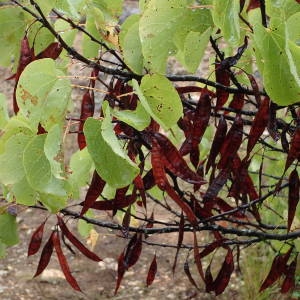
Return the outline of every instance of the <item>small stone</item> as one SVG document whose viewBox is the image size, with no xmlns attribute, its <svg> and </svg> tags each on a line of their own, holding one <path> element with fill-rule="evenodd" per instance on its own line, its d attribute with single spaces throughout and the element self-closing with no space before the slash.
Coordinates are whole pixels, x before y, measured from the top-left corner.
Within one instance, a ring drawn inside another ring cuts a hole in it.
<svg viewBox="0 0 300 300">
<path fill-rule="evenodd" d="M 8 273 L 8 271 L 4 270 L 0 270 L 0 277 L 6 276 Z"/>
<path fill-rule="evenodd" d="M 129 281 L 128 284 L 129 286 L 133 286 L 133 290 L 139 290 L 140 289 L 139 284 L 140 286 L 140 281 Z"/>
<path fill-rule="evenodd" d="M 42 282 L 45 282 L 53 284 L 54 284 L 58 281 L 66 279 L 65 278 L 62 272 L 63 271 L 61 271 L 57 269 L 47 269 L 40 275 L 42 276 L 38 279 Z"/>
<path fill-rule="evenodd" d="M 98 261 L 98 265 L 100 269 L 101 270 L 105 270 L 106 269 L 106 265 L 104 261 L 100 261 L 99 263 Z"/>
</svg>

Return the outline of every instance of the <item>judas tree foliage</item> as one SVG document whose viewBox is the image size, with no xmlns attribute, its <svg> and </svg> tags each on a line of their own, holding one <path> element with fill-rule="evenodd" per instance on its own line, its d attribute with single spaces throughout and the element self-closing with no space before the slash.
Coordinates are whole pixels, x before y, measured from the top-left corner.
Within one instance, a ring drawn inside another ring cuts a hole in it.
<svg viewBox="0 0 300 300">
<path fill-rule="evenodd" d="M 93 261 L 101 261 L 100 257 L 85 246 L 67 222 L 72 217 L 82 223 L 115 230 L 117 238 L 127 239 L 127 246 L 119 255 L 115 293 L 119 287 L 126 271 L 137 263 L 144 247 L 151 243 L 151 235 L 178 233 L 178 244 L 162 246 L 176 248 L 173 269 L 174 273 L 179 252 L 185 252 L 188 258 L 182 267 L 191 283 L 198 289 L 221 294 L 228 284 L 244 247 L 265 243 L 274 251 L 271 269 L 266 271 L 260 290 L 264 290 L 276 282 L 280 284 L 282 294 L 291 291 L 295 285 L 300 232 L 298 204 L 299 200 L 300 118 L 300 32 L 299 28 L 300 10 L 299 0 L 140 0 L 138 13 L 121 18 L 123 0 L 84 0 L 70 1 L 15 0 L 0 2 L 0 63 L 2 67 L 10 67 L 14 88 L 9 98 L 0 97 L 0 181 L 1 185 L 0 254 L 4 255 L 6 248 L 18 243 L 15 206 L 31 207 L 33 214 L 48 210 L 48 217 L 35 229 L 29 242 L 28 255 L 38 255 L 36 277 L 45 270 L 52 256 L 56 256 L 67 281 L 76 291 L 81 291 L 64 253 L 66 248 L 76 249 Z M 155 256 L 149 260 L 149 270 L 145 277 L 146 284 L 151 286 L 160 262 Z M 214 252 L 223 253 L 217 273 L 210 270 Z M 78 87 L 82 88 L 79 109 L 73 103 L 71 92 Z M 70 135 L 77 136 L 78 145 L 73 145 L 71 154 L 65 150 Z M 45 226 L 51 228 L 50 220 L 56 224 L 48 237 L 44 233 Z M 186 234 L 193 236 L 192 244 L 182 244 Z M 70 75 L 70 66 L 80 64 L 75 76 Z M 167 215 L 165 220 L 157 220 L 158 211 Z M 172 61 L 180 65 L 180 75 L 172 65 Z M 200 239 L 200 233 L 208 233 L 209 240 Z M 196 274 L 190 270 L 191 264 L 195 264 Z M 74 84 L 76 78 L 85 84 Z"/>
</svg>

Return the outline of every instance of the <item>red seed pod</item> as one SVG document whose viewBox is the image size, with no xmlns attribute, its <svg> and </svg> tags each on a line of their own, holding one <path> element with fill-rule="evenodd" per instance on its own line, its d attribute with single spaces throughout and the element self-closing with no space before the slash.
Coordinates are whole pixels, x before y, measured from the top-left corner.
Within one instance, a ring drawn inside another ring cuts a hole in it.
<svg viewBox="0 0 300 300">
<path fill-rule="evenodd" d="M 288 252 L 283 255 L 278 255 L 274 258 L 272 263 L 271 268 L 267 276 L 261 286 L 259 291 L 261 292 L 270 286 L 279 279 L 282 274 L 283 274 L 286 267 L 287 262 L 293 249 L 293 247 L 291 247 Z"/>
<path fill-rule="evenodd" d="M 142 203 L 145 209 L 147 208 L 147 204 L 146 206 L 147 200 L 143 180 L 140 174 L 134 179 L 134 182 L 133 182 L 136 188 L 139 192 L 140 196 L 142 199 Z"/>
<path fill-rule="evenodd" d="M 62 232 L 67 239 L 83 254 L 90 259 L 98 262 L 102 260 L 98 257 L 98 256 L 83 245 L 69 230 L 61 217 L 57 215 L 58 223 L 59 226 Z"/>
<path fill-rule="evenodd" d="M 218 248 L 224 244 L 224 242 L 228 239 L 222 239 L 224 238 L 217 240 L 205 246 L 205 248 L 201 251 L 199 255 L 200 257 L 201 258 L 202 258 L 208 255 L 213 252 L 216 248 Z"/>
<path fill-rule="evenodd" d="M 81 291 L 81 290 L 76 280 L 71 273 L 67 260 L 65 256 L 62 251 L 59 236 L 58 231 L 54 231 L 52 235 L 52 240 L 58 259 L 59 263 L 66 280 L 71 286 L 74 290 Z"/>
<path fill-rule="evenodd" d="M 196 283 L 191 274 L 189 267 L 188 260 L 186 260 L 184 264 L 184 271 L 190 282 L 196 289 L 200 289 L 199 288 Z"/>
<path fill-rule="evenodd" d="M 214 289 L 216 296 L 220 294 L 224 291 L 228 284 L 230 280 L 231 274 L 233 273 L 234 269 L 234 263 L 232 250 L 228 247 L 228 251 L 221 268 L 213 284 Z"/>
<path fill-rule="evenodd" d="M 16 75 L 16 81 L 18 81 L 21 74 L 27 65 L 35 59 L 35 54 L 34 56 L 33 48 L 30 47 L 29 42 L 27 35 L 25 35 L 21 42 L 21 45 L 19 62 Z"/>
<path fill-rule="evenodd" d="M 226 136 L 227 130 L 227 123 L 224 117 L 225 116 L 221 116 L 219 122 L 214 138 L 212 144 L 207 162 L 206 167 L 206 172 L 207 174 L 210 168 L 210 167 L 215 165 L 215 160 L 221 148 Z"/>
<path fill-rule="evenodd" d="M 155 278 L 155 276 L 157 272 L 157 267 L 156 254 L 155 254 L 152 261 L 148 271 L 146 282 L 147 286 L 150 286 L 153 282 Z"/>
<path fill-rule="evenodd" d="M 195 172 L 191 170 L 182 156 L 175 146 L 171 142 L 167 137 L 159 133 L 155 133 L 152 138 L 159 146 L 159 150 L 162 161 L 166 168 L 168 168 L 173 174 L 190 183 L 204 183 L 203 179 Z"/>
<path fill-rule="evenodd" d="M 207 127 L 209 122 L 211 110 L 211 98 L 207 89 L 203 88 L 198 102 L 196 108 L 194 115 L 193 123 L 192 138 L 192 148 L 198 147 L 198 146 Z"/>
<path fill-rule="evenodd" d="M 230 86 L 230 76 L 228 70 L 224 69 L 226 68 L 221 68 L 220 62 L 216 61 L 215 70 L 216 82 L 225 86 Z M 228 92 L 223 89 L 219 87 L 216 88 L 216 93 L 217 101 L 215 111 L 218 111 L 221 107 L 222 109 L 223 105 L 227 102 L 229 96 L 229 92 Z"/>
<path fill-rule="evenodd" d="M 115 296 L 118 290 L 124 275 L 127 269 L 125 265 L 124 260 L 125 251 L 123 251 L 120 255 L 118 259 L 117 279 L 116 284 L 114 295 L 115 293 Z"/>
<path fill-rule="evenodd" d="M 93 207 L 93 205 L 102 192 L 106 183 L 98 174 L 96 170 L 95 170 L 93 175 L 91 184 L 90 185 L 86 194 L 85 199 L 82 205 L 84 205 L 80 214 L 81 216 L 85 214 L 89 208 Z"/>
<path fill-rule="evenodd" d="M 60 43 L 56 42 L 53 42 L 36 56 L 36 59 L 50 58 L 54 60 L 56 60 L 62 52 L 63 48 Z"/>
<path fill-rule="evenodd" d="M 167 180 L 165 170 L 162 162 L 160 150 L 160 147 L 156 139 L 153 139 L 152 141 L 151 160 L 153 176 L 155 180 L 155 182 L 160 189 L 164 190 Z"/>
<path fill-rule="evenodd" d="M 124 262 L 125 266 L 127 269 L 134 265 L 138 260 L 140 256 L 142 249 L 142 234 L 140 233 L 136 233 L 131 239 L 128 244 L 125 253 L 124 258 Z"/>
<path fill-rule="evenodd" d="M 85 120 L 89 117 L 92 117 L 94 114 L 94 108 L 95 106 L 93 94 L 92 94 L 88 91 L 86 91 L 82 99 L 81 109 L 80 122 L 78 131 L 78 145 L 80 150 L 81 150 L 86 147 L 86 141 L 83 133 L 83 129 Z"/>
<path fill-rule="evenodd" d="M 209 264 L 205 272 L 205 280 L 206 292 L 208 293 L 214 290 L 214 286 L 213 285 L 214 281 L 211 273 L 211 264 Z"/>
<path fill-rule="evenodd" d="M 290 148 L 288 154 L 285 167 L 285 171 L 289 168 L 294 161 L 294 160 L 298 159 L 299 161 L 300 157 L 300 126 L 298 126 L 293 136 L 290 144 Z"/>
<path fill-rule="evenodd" d="M 16 90 L 19 79 L 26 66 L 30 63 L 35 59 L 33 48 L 30 47 L 29 42 L 27 35 L 25 35 L 21 42 L 20 55 L 19 62 L 16 74 L 15 75 L 15 85 L 13 95 L 13 108 L 15 113 L 19 112 L 19 108 L 16 99 Z"/>
<path fill-rule="evenodd" d="M 295 258 L 290 264 L 287 268 L 286 276 L 282 284 L 280 292 L 283 293 L 287 293 L 295 287 L 295 275 L 297 264 L 297 255 Z"/>
<path fill-rule="evenodd" d="M 236 112 L 237 112 L 237 113 L 241 111 L 244 105 L 244 94 L 238 93 L 236 94 L 234 94 L 233 98 L 228 107 L 232 109 Z M 225 112 L 226 115 L 229 112 Z"/>
<path fill-rule="evenodd" d="M 46 219 L 42 224 L 38 226 L 38 227 L 32 235 L 28 248 L 28 256 L 30 256 L 36 254 L 40 248 L 42 241 L 43 236 L 44 228 L 46 221 Z"/>
<path fill-rule="evenodd" d="M 288 204 L 288 222 L 287 231 L 290 231 L 291 226 L 295 215 L 297 206 L 299 201 L 300 191 L 300 184 L 298 172 L 295 168 L 291 173 L 289 177 L 289 185 Z"/>
<path fill-rule="evenodd" d="M 241 117 L 237 116 L 232 126 L 228 132 L 220 150 L 221 158 L 217 166 L 220 169 L 230 168 L 240 146 L 242 142 L 243 134 L 243 121 Z"/>
<path fill-rule="evenodd" d="M 249 156 L 252 150 L 260 137 L 264 131 L 268 124 L 269 118 L 269 111 L 270 99 L 266 96 L 264 100 L 262 103 L 259 108 L 253 121 L 252 128 L 251 126 L 247 147 L 247 156 Z"/>
<path fill-rule="evenodd" d="M 193 232 L 194 238 L 194 257 L 198 272 L 201 278 L 205 281 L 205 279 L 203 271 L 201 259 L 200 255 L 199 250 L 197 239 L 196 233 L 195 231 Z"/>
<path fill-rule="evenodd" d="M 53 240 L 52 238 L 54 234 L 54 231 L 53 231 L 49 238 L 47 242 L 44 246 L 41 254 L 37 269 L 35 275 L 32 277 L 36 277 L 42 273 L 48 265 L 50 261 L 53 251 Z"/>
<path fill-rule="evenodd" d="M 249 4 L 247 8 L 247 12 L 253 9 L 258 8 L 260 7 L 261 3 L 261 1 L 259 0 L 250 0 Z"/>
<path fill-rule="evenodd" d="M 180 197 L 170 185 L 167 181 L 166 187 L 165 185 L 165 190 L 170 197 L 183 211 L 186 215 L 189 220 L 194 227 L 197 227 L 198 223 L 198 222 L 197 218 L 195 214 L 188 204 L 181 198 Z"/>
<path fill-rule="evenodd" d="M 261 98 L 258 85 L 256 81 L 254 76 L 250 74 L 247 73 L 248 78 L 250 82 L 252 88 L 254 92 L 255 99 L 259 108 L 260 104 L 261 106 Z"/>
</svg>

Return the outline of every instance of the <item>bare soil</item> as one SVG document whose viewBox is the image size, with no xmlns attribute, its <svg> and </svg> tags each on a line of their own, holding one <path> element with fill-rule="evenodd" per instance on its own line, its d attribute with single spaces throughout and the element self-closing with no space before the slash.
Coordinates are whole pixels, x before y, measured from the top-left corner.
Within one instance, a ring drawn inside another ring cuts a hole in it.
<svg viewBox="0 0 300 300">
<path fill-rule="evenodd" d="M 9 249 L 5 259 L 0 260 L 0 299 L 10 300 L 75 299 L 150 299 L 212 299 L 216 297 L 204 293 L 204 284 L 200 284 L 202 290 L 198 291 L 190 284 L 183 271 L 183 264 L 187 254 L 186 250 L 181 252 L 174 277 L 171 271 L 175 254 L 175 249 L 165 248 L 143 245 L 143 250 L 140 259 L 137 264 L 128 270 L 124 277 L 118 293 L 114 297 L 114 292 L 117 273 L 117 261 L 118 257 L 128 242 L 125 238 L 117 237 L 121 233 L 97 228 L 100 237 L 94 250 L 104 261 L 98 263 L 90 261 L 79 253 L 74 256 L 67 248 L 63 249 L 69 263 L 72 273 L 77 280 L 84 293 L 75 292 L 67 283 L 60 269 L 57 259 L 54 253 L 49 265 L 42 275 L 36 278 L 32 278 L 35 272 L 39 259 L 40 252 L 33 257 L 27 258 L 27 249 L 30 238 L 34 230 L 46 217 L 45 213 L 39 213 L 35 210 L 28 209 L 18 214 L 18 219 L 20 231 L 20 243 L 16 246 Z M 154 252 L 157 256 L 158 272 L 152 286 L 146 287 L 146 277 Z M 219 299 L 239 299 L 235 285 L 236 281 L 233 277 L 233 282 Z M 176 244 L 177 238 L 175 234 L 166 236 L 151 237 L 147 240 L 167 244 Z M 49 221 L 44 237 L 46 241 L 55 218 L 53 216 Z M 72 221 L 67 224 L 76 231 L 76 222 Z M 199 275 L 192 269 L 196 281 L 200 283 Z M 187 237 L 184 242 L 191 242 L 191 237 Z"/>
</svg>

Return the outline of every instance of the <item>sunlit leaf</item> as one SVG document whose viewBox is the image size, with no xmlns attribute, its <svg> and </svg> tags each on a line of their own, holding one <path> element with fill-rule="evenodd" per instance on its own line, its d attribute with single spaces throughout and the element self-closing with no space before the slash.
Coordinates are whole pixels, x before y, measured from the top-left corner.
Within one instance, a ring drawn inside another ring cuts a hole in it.
<svg viewBox="0 0 300 300">
<path fill-rule="evenodd" d="M 43 135 L 38 135 L 31 139 L 24 150 L 23 157 L 23 161 L 26 177 L 29 183 L 34 189 L 40 190 L 51 181 L 51 166 L 46 156 L 44 151 L 44 147 L 46 136 L 45 134 Z"/>
<path fill-rule="evenodd" d="M 25 170 L 22 163 L 23 159 L 23 155 L 24 149 L 31 140 L 31 137 L 22 133 L 20 133 L 11 137 L 6 141 L 5 146 L 5 151 L 0 157 L 0 166 L 1 164 L 0 173 L 0 182 L 4 184 L 13 184 L 17 182 L 22 179 L 25 175 Z"/>
<path fill-rule="evenodd" d="M 65 73 L 55 68 L 55 62 L 51 59 L 48 58 L 35 61 L 28 65 L 23 72 L 18 83 L 18 85 L 16 93 L 18 105 L 20 109 L 20 113 L 27 117 L 33 123 L 37 126 L 39 122 L 48 131 L 53 125 L 62 123 L 69 103 L 71 89 L 69 80 L 63 77 Z"/>
<path fill-rule="evenodd" d="M 212 29 L 209 27 L 207 30 L 202 33 L 200 32 L 192 32 L 194 31 L 189 32 L 185 39 L 184 48 L 182 52 L 177 53 L 177 56 L 181 62 L 182 62 L 189 72 L 194 73 L 197 69 L 203 56 L 209 40 L 210 34 L 211 36 Z"/>
<path fill-rule="evenodd" d="M 120 44 L 122 51 L 123 56 L 126 63 L 132 70 L 134 72 L 138 74 L 142 74 L 143 68 L 143 61 L 142 48 L 141 41 L 139 37 L 139 15 L 132 15 L 126 19 L 126 20 L 122 25 L 120 36 Z"/>
<path fill-rule="evenodd" d="M 150 0 L 144 8 L 140 21 L 139 31 L 146 70 L 149 69 L 153 72 L 164 74 L 166 69 L 166 61 L 168 56 L 172 56 L 176 54 L 178 48 L 183 50 L 183 45 L 187 34 L 191 31 L 203 33 L 211 24 L 210 14 L 208 10 L 193 10 L 187 7 L 192 1 L 182 0 L 172 0 L 166 1 L 154 0 Z"/>
<path fill-rule="evenodd" d="M 221 29 L 222 34 L 227 41 L 233 46 L 237 46 L 240 40 L 240 26 L 239 22 L 240 0 L 225 0 L 221 1 L 217 0 L 213 0 L 213 5 L 212 14 L 215 25 Z"/>
<path fill-rule="evenodd" d="M 28 181 L 26 177 L 23 177 L 23 179 L 14 184 L 11 191 L 15 197 L 16 201 L 18 204 L 27 205 L 35 205 L 37 201 L 38 197 L 38 194 L 36 190 L 32 188 Z"/>
<path fill-rule="evenodd" d="M 264 28 L 262 25 L 258 24 L 254 27 L 254 39 L 257 46 L 256 53 L 257 51 L 257 60 L 262 59 L 263 65 L 263 69 L 258 63 L 258 65 L 263 76 L 264 85 L 267 92 L 271 99 L 276 103 L 280 105 L 288 105 L 299 101 L 300 93 L 299 65 L 300 63 L 300 49 L 290 43 L 286 34 L 285 23 L 275 28 Z"/>
<path fill-rule="evenodd" d="M 170 81 L 163 76 L 159 75 L 147 75 L 143 77 L 140 87 L 139 87 L 137 82 L 133 79 L 132 83 L 135 90 L 138 95 L 141 102 L 146 111 L 160 124 L 167 129 L 171 127 L 176 124 L 179 119 L 182 115 L 183 110 L 181 101 L 175 89 L 172 85 Z"/>
<path fill-rule="evenodd" d="M 150 123 L 150 116 L 149 114 L 141 104 L 139 101 L 135 110 L 122 110 L 116 111 L 118 110 L 112 110 L 111 113 L 120 120 L 138 130 L 141 131 L 147 127 Z"/>
<path fill-rule="evenodd" d="M 84 149 L 80 151 L 81 150 L 79 150 L 72 155 L 70 161 L 70 165 L 71 173 L 68 179 L 68 180 L 72 187 L 72 191 L 74 195 L 75 199 L 79 197 L 79 188 L 85 185 L 89 181 L 90 173 L 93 163 L 90 155 L 87 149 L 87 148 Z"/>
<path fill-rule="evenodd" d="M 28 254 L 26 255 L 30 256 L 36 254 L 40 248 L 42 241 L 44 229 L 45 223 L 47 221 L 45 221 L 40 225 L 39 225 L 33 233 L 31 237 L 30 242 L 28 248 Z"/>
<path fill-rule="evenodd" d="M 113 131 L 110 117 L 107 115 L 104 120 L 96 120 L 92 118 L 88 118 L 84 127 L 84 133 L 86 137 L 88 150 L 95 164 L 97 171 L 101 177 L 110 185 L 117 188 L 129 185 L 138 174 L 139 170 L 136 166 L 123 151 Z"/>
<path fill-rule="evenodd" d="M 0 226 L 1 230 L 0 231 L 0 241 L 7 245 L 8 246 L 12 246 L 18 243 L 19 241 L 17 229 L 16 217 L 11 215 L 12 214 L 4 213 L 0 215 Z"/>
<path fill-rule="evenodd" d="M 17 60 L 20 47 L 20 42 L 24 34 L 25 22 L 25 18 L 24 13 L 21 9 L 14 7 L 1 7 L 0 12 L 0 29 L 1 27 L 0 36 L 0 41 L 1 45 L 0 52 L 0 64 L 3 66 L 9 66 L 11 63 L 11 58 L 13 57 Z"/>
</svg>

